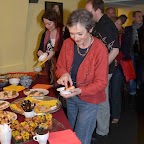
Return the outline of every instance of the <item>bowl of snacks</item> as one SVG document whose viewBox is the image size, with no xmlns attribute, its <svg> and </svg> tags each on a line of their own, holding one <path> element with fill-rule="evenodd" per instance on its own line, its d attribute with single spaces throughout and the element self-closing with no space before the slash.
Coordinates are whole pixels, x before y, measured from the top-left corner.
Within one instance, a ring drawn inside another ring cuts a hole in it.
<svg viewBox="0 0 144 144">
<path fill-rule="evenodd" d="M 21 76 L 20 79 L 21 80 L 32 79 L 32 77 L 31 76 L 23 75 L 25 76 Z"/>
<path fill-rule="evenodd" d="M 8 79 L 0 79 L 0 88 L 1 88 L 5 87 L 8 83 Z"/>
<path fill-rule="evenodd" d="M 34 72 L 41 72 L 42 71 L 42 67 L 40 66 L 36 66 L 38 67 L 34 67 L 33 71 L 34 69 Z"/>
<path fill-rule="evenodd" d="M 22 79 L 20 80 L 20 84 L 26 88 L 27 88 L 31 85 L 33 80 L 29 78 L 30 79 Z"/>
<path fill-rule="evenodd" d="M 9 81 L 10 84 L 17 86 L 19 84 L 20 80 L 19 78 L 10 78 Z"/>
</svg>

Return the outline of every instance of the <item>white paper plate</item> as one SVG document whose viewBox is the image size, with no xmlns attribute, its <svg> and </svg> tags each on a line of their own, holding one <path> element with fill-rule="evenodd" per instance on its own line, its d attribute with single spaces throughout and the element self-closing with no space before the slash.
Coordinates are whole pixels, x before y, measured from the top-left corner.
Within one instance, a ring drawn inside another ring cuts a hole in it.
<svg viewBox="0 0 144 144">
<path fill-rule="evenodd" d="M 49 91 L 45 89 L 36 88 L 34 89 L 30 89 L 30 91 L 37 91 L 45 93 L 43 94 L 46 95 L 50 92 Z"/>
<path fill-rule="evenodd" d="M 64 95 L 63 94 L 65 95 L 70 94 L 72 93 L 69 91 L 63 90 L 65 91 L 60 91 L 60 94 Z"/>
<path fill-rule="evenodd" d="M 4 100 L 11 99 L 15 98 L 19 96 L 19 93 L 17 91 L 16 94 L 12 96 L 11 93 L 12 91 L 1 91 L 0 94 L 0 100 Z M 8 94 L 8 96 L 4 96 L 4 93 L 7 92 Z"/>
<path fill-rule="evenodd" d="M 64 91 L 65 89 L 65 87 L 60 87 L 56 89 L 56 90 L 60 92 L 60 91 Z"/>
<path fill-rule="evenodd" d="M 43 53 L 38 59 L 38 61 L 44 61 L 46 58 L 48 54 L 47 53 Z"/>
<path fill-rule="evenodd" d="M 0 110 L 3 110 L 9 107 L 10 105 L 10 103 L 6 101 L 0 101 Z"/>
</svg>

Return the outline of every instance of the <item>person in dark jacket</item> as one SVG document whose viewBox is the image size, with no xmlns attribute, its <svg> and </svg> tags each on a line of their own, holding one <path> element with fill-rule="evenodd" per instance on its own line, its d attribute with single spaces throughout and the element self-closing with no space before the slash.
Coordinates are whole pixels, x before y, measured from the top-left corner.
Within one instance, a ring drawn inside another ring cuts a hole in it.
<svg viewBox="0 0 144 144">
<path fill-rule="evenodd" d="M 114 123 L 118 123 L 120 118 L 121 112 L 122 93 L 122 88 L 124 85 L 124 77 L 122 69 L 120 63 L 123 57 L 123 55 L 121 51 L 121 47 L 120 50 L 120 51 L 118 55 L 115 60 L 115 69 L 113 73 L 113 76 L 110 83 L 110 102 L 111 118 L 111 123 L 116 124 Z M 114 22 L 119 32 L 119 42 L 121 45 L 121 39 L 123 31 L 124 33 L 124 28 L 122 26 L 126 21 L 127 20 L 127 16 L 123 15 L 120 15 L 120 16 L 116 18 Z"/>
<path fill-rule="evenodd" d="M 136 94 L 136 88 L 139 88 L 140 84 L 141 86 L 142 74 L 142 68 L 144 57 L 143 49 L 144 47 L 144 42 L 143 44 L 144 38 L 144 29 L 143 20 L 143 16 L 141 11 L 134 11 L 132 15 L 133 19 L 133 22 L 131 26 L 126 27 L 123 35 L 122 36 L 122 42 L 121 49 L 124 55 L 124 59 L 126 60 L 128 59 L 132 59 L 134 66 L 136 74 L 136 80 L 130 80 L 129 83 L 129 94 L 133 96 Z"/>
<path fill-rule="evenodd" d="M 95 21 L 95 25 L 92 32 L 92 35 L 96 37 L 102 41 L 106 46 L 108 50 L 109 54 L 108 52 L 109 68 L 108 81 L 109 82 L 112 76 L 113 70 L 114 72 L 115 63 L 114 61 L 119 52 L 119 44 L 118 35 L 118 31 L 115 25 L 111 19 L 105 14 L 104 13 L 104 4 L 103 0 L 88 0 L 85 7 L 87 10 L 93 14 L 93 20 Z M 110 115 L 109 96 L 109 83 L 108 83 L 108 84 L 105 90 L 106 94 L 106 101 L 100 104 L 97 116 L 97 120 L 96 136 L 98 138 L 94 139 L 97 141 L 101 136 L 101 139 L 107 139 L 107 136 L 109 132 Z M 96 141 L 95 143 L 97 143 Z"/>
</svg>

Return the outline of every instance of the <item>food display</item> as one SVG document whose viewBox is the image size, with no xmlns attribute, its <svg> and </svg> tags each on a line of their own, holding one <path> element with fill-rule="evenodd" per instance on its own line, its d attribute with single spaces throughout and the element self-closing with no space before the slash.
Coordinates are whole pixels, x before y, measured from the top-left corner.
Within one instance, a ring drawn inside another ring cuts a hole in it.
<svg viewBox="0 0 144 144">
<path fill-rule="evenodd" d="M 71 86 L 67 88 L 63 87 L 56 88 L 58 89 L 56 90 L 60 92 L 63 91 L 70 91 L 70 92 L 74 90 L 76 88 L 73 86 Z"/>
<path fill-rule="evenodd" d="M 8 123 L 6 124 L 8 124 L 12 122 L 12 121 L 17 119 L 17 115 L 15 113 L 7 111 L 0 111 L 0 124 Z"/>
<path fill-rule="evenodd" d="M 0 101 L 0 110 L 3 110 L 9 107 L 10 103 L 6 101 Z"/>
<path fill-rule="evenodd" d="M 53 125 L 52 116 L 52 114 L 41 114 L 43 115 L 39 115 L 32 118 L 26 118 L 25 121 L 21 122 L 17 121 L 18 120 L 13 120 L 10 126 L 12 130 L 12 136 L 13 140 L 17 143 L 24 142 L 31 140 L 34 135 L 35 135 L 36 131 L 40 131 L 38 132 L 42 133 L 46 131 L 48 132 L 49 129 L 52 129 Z"/>
<path fill-rule="evenodd" d="M 10 104 L 11 111 L 12 110 L 20 114 L 23 114 L 24 112 L 24 111 L 21 106 L 21 104 L 25 101 L 23 100 L 28 100 L 35 104 L 34 111 L 37 113 L 51 113 L 55 112 L 60 109 L 61 105 L 61 102 L 57 99 L 52 97 L 46 96 L 42 98 L 44 99 L 38 99 L 28 96 L 25 98 L 21 98 L 14 101 Z"/>
<path fill-rule="evenodd" d="M 35 77 L 35 73 L 33 72 L 16 72 L 12 73 L 9 73 L 1 74 L 0 77 L 9 78 L 20 78 L 22 76 L 31 76 L 33 79 Z"/>
<path fill-rule="evenodd" d="M 3 100 L 17 98 L 15 97 L 19 96 L 19 93 L 15 91 L 3 91 L 1 92 L 0 93 L 0 99 Z"/>
<path fill-rule="evenodd" d="M 67 88 L 63 87 L 56 88 L 58 89 L 56 90 L 60 92 L 60 95 L 66 95 L 71 94 L 71 91 L 72 93 L 75 88 L 74 86 L 71 86 Z"/>
<path fill-rule="evenodd" d="M 26 89 L 23 91 L 25 95 L 34 96 L 34 97 L 37 96 L 44 96 L 46 94 L 44 92 L 36 89 L 27 89 L 29 88 Z M 46 89 L 46 91 L 47 91 L 47 90 Z"/>
<path fill-rule="evenodd" d="M 70 87 L 64 89 L 67 91 L 71 91 L 75 89 L 75 87 L 74 86 L 70 86 Z"/>
<path fill-rule="evenodd" d="M 8 79 L 4 78 L 0 78 L 0 88 L 1 88 L 5 87 L 8 83 Z"/>
<path fill-rule="evenodd" d="M 26 112 L 30 112 L 33 111 L 34 107 L 35 107 L 35 103 L 34 103 L 29 100 L 24 100 L 21 104 L 22 109 Z"/>
</svg>

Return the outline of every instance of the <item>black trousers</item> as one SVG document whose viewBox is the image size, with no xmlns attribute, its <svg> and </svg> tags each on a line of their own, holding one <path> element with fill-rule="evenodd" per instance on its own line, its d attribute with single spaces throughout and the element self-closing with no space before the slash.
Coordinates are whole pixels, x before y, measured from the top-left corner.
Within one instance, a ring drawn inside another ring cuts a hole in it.
<svg viewBox="0 0 144 144">
<path fill-rule="evenodd" d="M 114 118 L 119 119 L 120 117 L 121 111 L 122 95 L 122 90 L 124 82 L 124 77 L 123 72 L 120 65 L 119 65 L 117 66 L 116 66 L 114 71 L 110 82 L 110 86 L 109 89 L 110 87 L 109 93 L 110 91 L 109 95 L 110 97 L 109 96 L 110 100 L 110 111 L 112 120 Z"/>
</svg>

